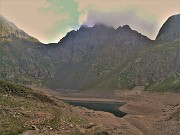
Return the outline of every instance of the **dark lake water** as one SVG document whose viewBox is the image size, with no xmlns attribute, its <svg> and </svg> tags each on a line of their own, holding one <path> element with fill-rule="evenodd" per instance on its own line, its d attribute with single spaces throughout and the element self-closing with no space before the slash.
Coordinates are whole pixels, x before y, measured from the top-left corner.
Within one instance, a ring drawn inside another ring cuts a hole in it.
<svg viewBox="0 0 180 135">
<path fill-rule="evenodd" d="M 68 100 L 64 100 L 65 102 L 75 106 L 79 106 L 83 107 L 97 111 L 100 111 L 109 112 L 113 114 L 118 117 L 122 117 L 126 115 L 126 113 L 120 111 L 119 108 L 120 107 L 123 105 L 124 105 L 124 103 L 118 102 L 110 102 L 94 101 L 76 101 Z"/>
</svg>

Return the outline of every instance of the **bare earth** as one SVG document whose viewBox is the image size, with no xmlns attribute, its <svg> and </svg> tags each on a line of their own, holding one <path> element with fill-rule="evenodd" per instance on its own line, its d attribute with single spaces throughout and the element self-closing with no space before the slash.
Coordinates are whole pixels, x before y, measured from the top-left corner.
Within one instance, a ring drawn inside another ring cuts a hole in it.
<svg viewBox="0 0 180 135">
<path fill-rule="evenodd" d="M 82 107 L 72 107 L 74 112 L 79 114 L 82 117 L 93 123 L 103 131 L 111 135 L 120 135 L 118 134 L 125 135 L 180 135 L 180 94 L 176 93 L 154 93 L 146 92 L 140 89 L 130 90 L 132 91 L 124 90 L 114 91 L 109 94 L 109 92 L 104 92 L 102 97 L 102 91 L 96 92 L 95 91 L 81 92 L 77 93 L 76 91 L 68 93 L 69 92 L 52 92 L 51 90 L 43 89 L 39 89 L 47 93 L 57 97 L 61 99 L 76 100 L 100 101 L 116 101 L 125 102 L 126 104 L 121 107 L 120 106 L 120 110 L 128 114 L 122 118 L 119 118 L 107 112 L 97 111 L 90 110 Z"/>
</svg>

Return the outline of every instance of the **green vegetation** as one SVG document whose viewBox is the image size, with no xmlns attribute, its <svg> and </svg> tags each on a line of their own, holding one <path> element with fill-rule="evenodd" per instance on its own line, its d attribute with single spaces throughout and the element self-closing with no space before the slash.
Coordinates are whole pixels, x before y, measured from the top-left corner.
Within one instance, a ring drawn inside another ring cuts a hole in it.
<svg viewBox="0 0 180 135">
<path fill-rule="evenodd" d="M 166 79 L 158 84 L 155 84 L 149 87 L 149 90 L 154 91 L 173 91 L 180 92 L 180 78 L 170 77 Z"/>
<path fill-rule="evenodd" d="M 49 102 L 53 103 L 53 100 L 51 99 L 47 96 L 37 92 L 35 92 L 31 89 L 27 87 L 21 85 L 15 84 L 13 84 L 0 80 L 0 92 L 5 94 L 9 94 L 17 96 L 19 96 L 27 98 L 32 98 L 37 100 L 46 101 L 44 102 Z"/>
<path fill-rule="evenodd" d="M 178 122 L 180 119 L 180 109 L 178 109 L 170 115 L 169 119 L 176 119 Z"/>
<path fill-rule="evenodd" d="M 152 46 L 145 46 L 141 48 L 137 49 L 127 56 L 122 59 L 120 54 L 119 56 L 117 52 L 109 52 L 110 49 L 104 49 L 99 56 L 95 59 L 89 59 L 89 62 L 85 61 L 75 62 L 71 61 L 61 62 L 57 63 L 49 58 L 45 59 L 45 56 L 44 56 L 37 51 L 39 51 L 38 47 L 30 47 L 30 50 L 34 52 L 27 57 L 25 52 L 28 51 L 22 49 L 24 45 L 22 43 L 17 47 L 15 48 L 9 44 L 5 44 L 0 46 L 0 50 L 5 53 L 7 58 L 1 57 L 0 63 L 4 70 L 0 73 L 0 77 L 13 82 L 24 84 L 38 84 L 57 89 L 59 88 L 72 89 L 127 89 L 131 89 L 135 86 L 146 86 L 146 90 L 161 91 L 179 91 L 179 82 L 177 77 L 174 81 L 168 80 L 169 76 L 176 76 L 179 72 L 179 49 L 180 51 L 179 41 L 175 41 L 167 44 L 159 44 Z M 45 60 L 38 59 L 38 57 L 43 57 Z M 19 63 L 18 59 L 26 63 Z M 116 50 L 112 46 L 111 50 Z M 7 52 L 5 48 L 10 49 Z M 44 51 L 47 52 L 46 48 Z"/>
<path fill-rule="evenodd" d="M 175 117 L 179 117 L 180 119 L 180 109 L 179 109 L 173 113 L 172 116 Z"/>
</svg>

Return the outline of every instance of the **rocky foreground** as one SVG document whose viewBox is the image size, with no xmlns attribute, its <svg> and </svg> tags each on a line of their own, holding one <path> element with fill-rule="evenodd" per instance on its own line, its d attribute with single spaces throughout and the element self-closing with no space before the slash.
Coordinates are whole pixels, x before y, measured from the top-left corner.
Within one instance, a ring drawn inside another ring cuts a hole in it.
<svg viewBox="0 0 180 135">
<path fill-rule="evenodd" d="M 75 112 L 75 109 L 71 106 L 62 102 L 61 100 L 57 98 L 32 89 L 21 85 L 13 84 L 4 81 L 0 81 L 0 135 L 20 135 L 18 134 L 26 135 L 74 135 L 85 134 L 90 135 L 99 134 L 101 131 L 100 127 L 84 118 L 77 112 Z"/>
<path fill-rule="evenodd" d="M 34 90 L 20 85 L 12 84 L 2 81 L 0 81 L 0 134 L 6 135 L 9 134 L 36 135 L 120 135 L 176 135 L 180 134 L 180 94 L 176 93 L 152 93 L 143 91 L 138 88 L 130 91 L 124 90 L 114 91 L 110 93 L 104 91 L 103 96 L 101 91 L 93 91 L 77 92 L 77 91 L 69 93 L 65 92 L 61 93 L 48 90 L 44 88 Z M 124 106 L 120 107 L 120 110 L 128 114 L 121 118 L 117 117 L 110 113 L 106 112 L 90 110 L 82 107 L 73 106 L 63 103 L 61 99 L 67 99 L 101 101 L 114 101 L 127 102 Z"/>
</svg>

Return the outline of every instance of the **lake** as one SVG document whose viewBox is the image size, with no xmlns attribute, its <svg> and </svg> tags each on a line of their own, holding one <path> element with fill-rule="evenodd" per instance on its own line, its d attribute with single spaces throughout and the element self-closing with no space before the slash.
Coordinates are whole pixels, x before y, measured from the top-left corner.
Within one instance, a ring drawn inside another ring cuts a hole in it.
<svg viewBox="0 0 180 135">
<path fill-rule="evenodd" d="M 120 111 L 119 108 L 120 107 L 125 104 L 121 102 L 111 102 L 95 101 L 80 101 L 68 100 L 64 100 L 64 102 L 71 104 L 71 105 L 84 107 L 88 109 L 91 109 L 97 111 L 102 111 L 111 113 L 118 117 L 122 117 L 126 115 L 126 113 Z"/>
</svg>

